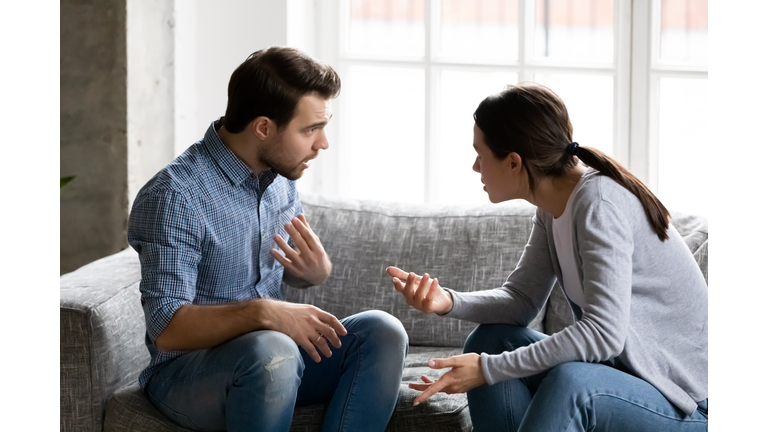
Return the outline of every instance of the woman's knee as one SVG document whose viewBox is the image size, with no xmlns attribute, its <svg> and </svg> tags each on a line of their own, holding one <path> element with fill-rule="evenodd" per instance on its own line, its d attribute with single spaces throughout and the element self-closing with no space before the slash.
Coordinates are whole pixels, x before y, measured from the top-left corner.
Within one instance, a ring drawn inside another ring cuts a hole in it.
<svg viewBox="0 0 768 432">
<path fill-rule="evenodd" d="M 506 351 L 510 351 L 526 345 L 529 345 L 547 336 L 530 329 L 509 324 L 481 324 L 472 331 L 467 338 L 464 344 L 464 353 L 479 353 L 498 354 Z"/>
</svg>

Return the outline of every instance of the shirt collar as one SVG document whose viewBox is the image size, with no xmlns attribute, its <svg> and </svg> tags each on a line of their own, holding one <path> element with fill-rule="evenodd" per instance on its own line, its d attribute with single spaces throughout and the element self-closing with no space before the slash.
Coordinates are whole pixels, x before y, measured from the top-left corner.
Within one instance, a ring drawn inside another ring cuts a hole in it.
<svg viewBox="0 0 768 432">
<path fill-rule="evenodd" d="M 205 134 L 204 139 L 205 146 L 220 167 L 235 185 L 239 185 L 254 174 L 252 170 L 227 147 L 221 140 L 217 133 L 217 129 L 223 125 L 223 116 L 217 120 L 212 122 Z M 277 175 L 271 168 L 256 176 L 259 190 L 263 191 L 270 185 Z"/>
</svg>

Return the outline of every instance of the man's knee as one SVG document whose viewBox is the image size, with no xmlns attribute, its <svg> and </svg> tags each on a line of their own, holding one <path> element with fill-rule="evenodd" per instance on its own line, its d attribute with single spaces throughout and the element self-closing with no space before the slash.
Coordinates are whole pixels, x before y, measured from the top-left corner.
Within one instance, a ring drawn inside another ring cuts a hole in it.
<svg viewBox="0 0 768 432">
<path fill-rule="evenodd" d="M 283 381 L 287 384 L 292 384 L 298 387 L 304 368 L 303 360 L 297 345 L 290 337 L 281 332 L 261 330 L 249 333 L 239 337 L 237 341 L 239 356 L 235 371 L 235 384 L 250 379 L 267 382 Z"/>
<path fill-rule="evenodd" d="M 408 344 L 408 336 L 401 322 L 393 316 L 385 312 L 377 310 L 369 310 L 356 315 L 354 319 L 359 320 L 360 324 L 366 328 L 365 332 L 370 339 L 383 349 L 388 350 L 396 350 L 400 352 L 405 356 Z"/>
</svg>

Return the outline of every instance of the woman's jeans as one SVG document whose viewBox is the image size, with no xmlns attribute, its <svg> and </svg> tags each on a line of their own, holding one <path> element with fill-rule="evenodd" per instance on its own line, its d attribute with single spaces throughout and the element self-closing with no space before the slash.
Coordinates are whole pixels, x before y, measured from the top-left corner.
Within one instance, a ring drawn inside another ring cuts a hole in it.
<svg viewBox="0 0 768 432">
<path fill-rule="evenodd" d="M 563 364 L 533 376 L 496 383 L 492 386 L 484 384 L 467 392 L 470 413 L 475 431 L 560 431 L 619 431 L 623 432 L 648 431 L 707 431 L 707 400 L 702 401 L 693 416 L 687 416 L 673 405 L 654 387 L 645 381 L 609 366 L 596 363 L 573 362 Z M 464 352 L 496 354 L 526 346 L 547 337 L 543 334 L 526 328 L 505 324 L 479 325 L 469 336 L 464 347 Z"/>
<path fill-rule="evenodd" d="M 187 353 L 163 365 L 155 373 L 146 387 L 151 401 L 163 414 L 180 425 L 202 431 L 289 431 L 295 407 L 330 401 L 323 423 L 323 431 L 384 431 L 397 401 L 409 341 L 402 325 L 395 317 L 380 311 L 366 311 L 341 320 L 348 333 L 340 338 L 342 345 L 338 350 L 331 345 L 332 356 L 317 363 L 287 335 L 274 331 L 255 331 L 233 339 L 213 348 Z"/>
</svg>

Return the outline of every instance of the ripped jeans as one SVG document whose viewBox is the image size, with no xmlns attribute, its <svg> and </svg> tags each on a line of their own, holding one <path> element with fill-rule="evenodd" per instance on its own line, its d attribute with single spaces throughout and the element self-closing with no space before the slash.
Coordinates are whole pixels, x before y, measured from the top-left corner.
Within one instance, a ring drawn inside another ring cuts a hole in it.
<svg viewBox="0 0 768 432">
<path fill-rule="evenodd" d="M 385 431 L 397 400 L 408 343 L 408 339 L 402 324 L 389 314 L 374 310 L 356 314 L 340 320 L 349 333 L 339 337 L 343 345 L 338 350 L 331 345 L 332 356 L 316 363 L 293 340 L 283 333 L 265 330 L 248 333 L 213 348 L 190 352 L 162 365 L 154 374 L 147 385 L 147 393 L 151 401 L 164 415 L 182 426 L 201 431 L 289 431 L 295 407 L 329 401 L 322 431 Z"/>
</svg>

